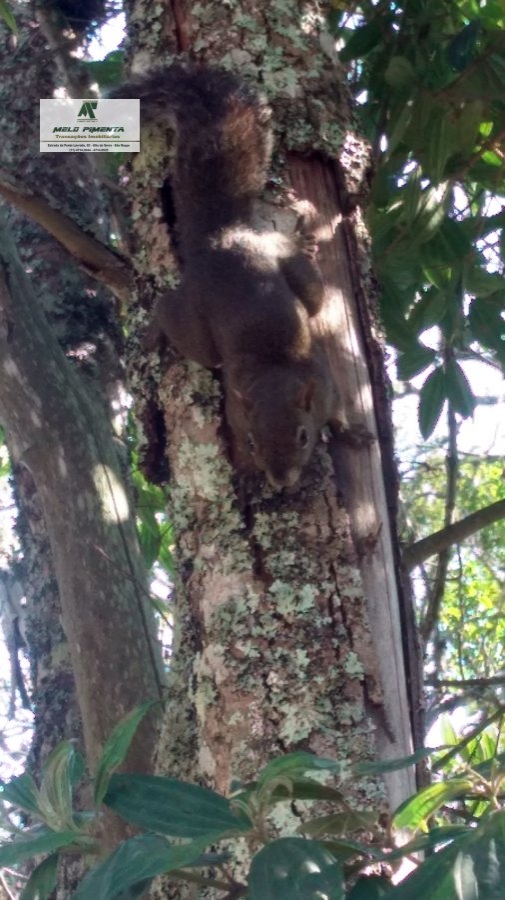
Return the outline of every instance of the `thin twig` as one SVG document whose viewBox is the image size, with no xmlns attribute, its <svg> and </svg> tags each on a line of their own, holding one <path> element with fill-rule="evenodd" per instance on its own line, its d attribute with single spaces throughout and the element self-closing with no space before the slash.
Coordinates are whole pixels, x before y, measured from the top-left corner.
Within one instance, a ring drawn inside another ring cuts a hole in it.
<svg viewBox="0 0 505 900">
<path fill-rule="evenodd" d="M 425 643 L 429 640 L 439 616 L 440 608 L 445 588 L 450 553 L 449 547 L 445 547 L 439 553 L 434 582 L 428 604 L 426 615 L 420 627 L 420 634 Z M 445 529 L 451 525 L 455 506 L 458 469 L 457 442 L 457 426 L 454 411 L 450 402 L 448 408 L 448 418 L 449 444 L 446 458 L 447 486 L 444 520 Z"/>
</svg>

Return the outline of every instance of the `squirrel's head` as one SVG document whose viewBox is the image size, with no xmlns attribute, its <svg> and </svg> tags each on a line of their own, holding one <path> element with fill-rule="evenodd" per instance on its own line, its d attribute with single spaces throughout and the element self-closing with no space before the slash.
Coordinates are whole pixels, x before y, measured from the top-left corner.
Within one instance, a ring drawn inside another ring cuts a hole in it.
<svg viewBox="0 0 505 900">
<path fill-rule="evenodd" d="M 306 381 L 284 386 L 284 390 L 273 389 L 269 391 L 267 384 L 263 383 L 260 388 L 247 395 L 236 389 L 231 389 L 235 399 L 240 404 L 246 426 L 247 449 L 253 465 L 264 472 L 270 485 L 277 490 L 295 485 L 304 467 L 309 460 L 317 440 L 319 431 L 313 409 L 317 383 L 315 377 L 309 377 Z"/>
</svg>

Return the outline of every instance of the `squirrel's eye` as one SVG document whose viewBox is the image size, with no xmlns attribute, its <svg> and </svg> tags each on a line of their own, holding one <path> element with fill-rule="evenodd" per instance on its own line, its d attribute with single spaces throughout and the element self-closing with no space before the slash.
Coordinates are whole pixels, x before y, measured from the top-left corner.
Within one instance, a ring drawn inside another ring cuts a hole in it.
<svg viewBox="0 0 505 900">
<path fill-rule="evenodd" d="M 250 450 L 251 454 L 254 454 L 256 449 L 255 445 L 254 440 L 251 434 L 249 434 L 247 438 L 247 442 L 249 450 Z"/>
<path fill-rule="evenodd" d="M 300 425 L 297 431 L 297 441 L 299 445 L 302 449 L 306 448 L 308 444 L 308 434 L 306 428 Z"/>
</svg>

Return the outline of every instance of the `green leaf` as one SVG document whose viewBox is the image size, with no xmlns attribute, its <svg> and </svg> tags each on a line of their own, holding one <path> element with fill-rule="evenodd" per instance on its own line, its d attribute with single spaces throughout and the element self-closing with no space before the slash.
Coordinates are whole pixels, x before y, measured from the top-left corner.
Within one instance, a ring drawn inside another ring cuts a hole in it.
<svg viewBox="0 0 505 900">
<path fill-rule="evenodd" d="M 467 834 L 425 860 L 416 872 L 391 891 L 391 900 L 448 900 L 478 900 L 502 900 L 505 880 L 505 811 L 499 810 L 481 819 L 477 827 L 469 830 Z"/>
<path fill-rule="evenodd" d="M 422 174 L 420 166 L 416 166 L 412 173 L 409 175 L 402 192 L 405 222 L 409 225 L 411 225 L 419 209 L 421 199 L 422 189 L 421 182 Z"/>
<path fill-rule="evenodd" d="M 492 302 L 492 297 L 484 299 L 477 299 L 471 302 L 468 321 L 472 335 L 477 340 L 485 347 L 492 349 L 497 353 L 502 364 L 505 365 L 505 322 L 500 308 L 495 307 Z"/>
<path fill-rule="evenodd" d="M 4 800 L 23 810 L 37 814 L 39 813 L 38 798 L 38 789 L 32 777 L 28 774 L 24 773 L 1 785 L 0 790 L 0 799 Z"/>
<path fill-rule="evenodd" d="M 72 778 L 74 773 L 75 759 L 75 748 L 71 741 L 62 741 L 50 754 L 43 766 L 41 785 L 39 795 L 39 808 L 41 816 L 52 829 L 59 830 L 74 827 L 72 801 Z"/>
<path fill-rule="evenodd" d="M 423 269 L 445 269 L 451 267 L 460 271 L 465 261 L 473 257 L 473 252 L 470 238 L 462 222 L 455 221 L 446 216 L 443 221 L 433 241 L 429 241 L 422 245 L 419 251 Z M 440 286 L 437 280 L 435 282 L 436 286 Z M 446 287 L 446 282 L 441 286 Z"/>
<path fill-rule="evenodd" d="M 443 108 L 432 120 L 426 150 L 421 158 L 425 172 L 430 176 L 436 185 L 442 180 L 446 164 L 449 156 L 452 150 L 452 133 L 447 120 L 447 111 Z"/>
<path fill-rule="evenodd" d="M 73 900 L 112 900 L 120 896 L 139 896 L 130 892 L 137 886 L 143 892 L 152 878 L 182 867 L 191 866 L 198 858 L 204 849 L 216 839 L 212 834 L 184 845 L 173 846 L 162 836 L 150 834 L 137 836 L 120 844 L 113 854 L 85 877 L 73 895 Z"/>
<path fill-rule="evenodd" d="M 452 68 L 459 72 L 463 71 L 471 62 L 482 27 L 481 19 L 477 18 L 467 25 L 452 38 L 447 47 L 447 57 Z"/>
<path fill-rule="evenodd" d="M 209 789 L 162 776 L 133 775 L 112 775 L 103 802 L 128 821 L 144 829 L 182 838 L 195 838 L 210 832 L 231 833 L 243 833 L 251 830 L 252 824 L 245 815 L 233 811 L 230 801 Z"/>
<path fill-rule="evenodd" d="M 49 856 L 40 863 L 32 872 L 20 896 L 19 900 L 46 900 L 56 887 L 57 881 L 58 853 Z"/>
<path fill-rule="evenodd" d="M 400 108 L 396 112 L 396 117 L 393 112 L 391 119 L 391 127 L 389 135 L 386 156 L 387 160 L 393 154 L 404 137 L 406 131 L 411 122 L 413 111 L 413 105 L 402 103 Z"/>
<path fill-rule="evenodd" d="M 257 782 L 257 788 L 260 789 L 269 781 L 274 781 L 280 778 L 287 779 L 293 778 L 309 771 L 330 771 L 336 773 L 341 773 L 343 769 L 343 765 L 339 761 L 321 758 L 315 755 L 305 751 L 298 751 L 282 756 L 270 761 L 259 774 Z"/>
<path fill-rule="evenodd" d="M 107 786 L 111 775 L 118 766 L 122 764 L 126 756 L 132 740 L 142 719 L 159 701 L 149 701 L 137 707 L 123 718 L 115 727 L 106 743 L 97 767 L 94 790 L 94 800 L 97 807 L 101 804 L 107 790 Z"/>
<path fill-rule="evenodd" d="M 400 380 L 407 381 L 417 375 L 429 366 L 433 364 L 436 358 L 436 352 L 419 344 L 414 344 L 399 355 L 397 364 L 398 376 Z"/>
<path fill-rule="evenodd" d="M 406 56 L 392 56 L 389 61 L 384 75 L 385 81 L 394 88 L 402 88 L 409 84 L 414 80 L 415 74 L 413 66 Z"/>
<path fill-rule="evenodd" d="M 355 29 L 339 54 L 341 62 L 349 62 L 356 58 L 365 56 L 381 42 L 383 38 L 384 30 L 392 19 L 392 16 L 382 14 L 369 22 Z"/>
<path fill-rule="evenodd" d="M 453 874 L 454 866 L 460 852 L 460 842 L 455 842 L 447 848 L 443 849 L 426 859 L 413 874 L 392 890 L 388 896 L 392 900 L 433 900 L 463 900 L 463 896 L 455 890 Z M 472 899 L 477 900 L 478 894 Z"/>
<path fill-rule="evenodd" d="M 419 415 L 419 425 L 422 436 L 425 440 L 431 435 L 440 417 L 446 398 L 446 393 L 445 374 L 442 367 L 437 367 L 428 377 L 422 387 L 420 392 Z"/>
<path fill-rule="evenodd" d="M 365 761 L 357 763 L 352 767 L 354 772 L 358 775 L 362 775 L 379 774 L 396 771 L 412 766 L 423 760 L 441 751 L 440 748 L 423 748 L 408 756 L 380 761 Z"/>
<path fill-rule="evenodd" d="M 412 840 L 407 843 L 393 849 L 388 848 L 384 851 L 378 851 L 374 849 L 372 856 L 375 861 L 388 862 L 392 862 L 406 856 L 428 850 L 434 850 L 442 844 L 449 844 L 455 840 L 460 839 L 473 833 L 473 829 L 469 826 L 457 825 L 441 826 L 431 828 L 429 832 L 417 834 Z"/>
<path fill-rule="evenodd" d="M 409 317 L 409 322 L 419 335 L 427 329 L 428 329 L 443 322 L 450 308 L 452 298 L 448 289 L 441 291 L 435 288 L 429 288 L 422 293 L 420 299 L 416 302 L 412 311 Z"/>
<path fill-rule="evenodd" d="M 351 859 L 356 860 L 358 857 L 366 860 L 371 859 L 375 859 L 375 850 L 368 845 L 358 841 L 349 839 L 332 839 L 328 840 L 321 840 L 317 842 L 330 852 L 337 862 L 342 864 Z"/>
<path fill-rule="evenodd" d="M 141 526 L 138 530 L 139 541 L 142 555 L 147 569 L 151 569 L 151 568 L 158 557 L 161 544 L 161 534 L 159 528 L 157 533 L 153 533 L 151 530 Z"/>
<path fill-rule="evenodd" d="M 440 807 L 457 797 L 468 795 L 472 792 L 473 786 L 472 781 L 468 779 L 454 779 L 433 784 L 426 787 L 399 806 L 393 817 L 393 825 L 395 829 L 408 828 L 412 830 L 424 827 L 429 817 L 435 813 Z"/>
<path fill-rule="evenodd" d="M 430 240 L 437 234 L 444 221 L 446 213 L 444 200 L 441 197 L 438 188 L 434 188 L 428 187 L 421 194 L 416 215 L 412 223 L 411 244 L 412 247 L 421 245 Z"/>
<path fill-rule="evenodd" d="M 416 339 L 416 333 L 408 323 L 400 311 L 395 307 L 393 302 L 394 296 L 390 291 L 390 286 L 383 291 L 381 302 L 381 315 L 383 324 L 386 332 L 387 340 L 400 351 L 407 352 Z"/>
<path fill-rule="evenodd" d="M 477 297 L 488 297 L 498 291 L 502 292 L 505 288 L 505 279 L 499 274 L 490 272 L 476 265 L 468 267 L 465 277 L 465 289 L 471 294 Z"/>
<path fill-rule="evenodd" d="M 123 76 L 124 55 L 124 50 L 117 49 L 108 54 L 103 60 L 97 61 L 85 61 L 85 66 L 91 74 L 91 78 L 96 80 L 101 87 L 113 85 L 121 81 Z"/>
<path fill-rule="evenodd" d="M 51 853 L 74 842 L 77 835 L 72 831 L 56 832 L 44 826 L 38 826 L 26 831 L 21 837 L 17 837 L 13 840 L 0 845 L 0 867 L 16 865 L 25 860 L 40 854 Z"/>
<path fill-rule="evenodd" d="M 451 403 L 454 410 L 465 418 L 472 416 L 476 405 L 476 400 L 466 376 L 459 363 L 454 360 L 450 360 L 446 369 L 446 382 L 447 398 Z"/>
<path fill-rule="evenodd" d="M 344 799 L 342 792 L 309 778 L 288 778 L 287 780 L 276 784 L 269 798 L 271 803 L 283 802 L 297 799 L 300 800 L 323 800 L 338 804 L 342 803 Z M 241 798 L 247 802 L 247 800 L 257 788 L 257 783 L 255 782 L 248 786 L 249 790 L 232 797 L 232 803 Z"/>
<path fill-rule="evenodd" d="M 4 0 L 0 0 L 0 18 L 2 18 L 7 26 L 14 34 L 18 34 L 17 24 L 13 15 L 9 4 Z"/>
<path fill-rule="evenodd" d="M 340 835 L 349 834 L 354 831 L 370 829 L 377 821 L 377 813 L 373 812 L 357 812 L 350 810 L 344 811 L 320 817 L 306 821 L 298 827 L 297 831 L 312 838 L 317 838 L 323 835 L 333 834 Z"/>
<path fill-rule="evenodd" d="M 470 100 L 464 99 L 459 107 L 451 111 L 451 128 L 453 135 L 452 144 L 454 151 L 454 159 L 457 165 L 461 165 L 461 160 L 465 160 L 475 149 L 485 109 L 481 99 Z"/>
<path fill-rule="evenodd" d="M 249 900 L 319 900 L 323 897 L 327 900 L 343 900 L 344 896 L 342 870 L 331 854 L 316 842 L 295 838 L 282 838 L 268 844 L 253 858 L 249 875 Z"/>
</svg>

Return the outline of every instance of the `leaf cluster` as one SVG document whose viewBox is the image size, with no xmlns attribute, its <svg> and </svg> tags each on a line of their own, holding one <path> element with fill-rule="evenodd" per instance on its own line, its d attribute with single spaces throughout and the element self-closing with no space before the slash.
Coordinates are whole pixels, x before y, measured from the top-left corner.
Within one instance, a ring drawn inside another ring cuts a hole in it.
<svg viewBox="0 0 505 900">
<path fill-rule="evenodd" d="M 83 774 L 85 764 L 70 742 L 62 742 L 46 761 L 39 789 L 27 773 L 1 785 L 1 799 L 25 811 L 36 823 L 0 846 L 0 866 L 15 866 L 29 858 L 43 856 L 23 889 L 22 900 L 47 900 L 56 885 L 58 857 L 65 852 L 98 855 L 97 830 L 102 803 L 140 830 L 88 873 L 73 895 L 78 900 L 110 900 L 140 897 L 157 875 L 165 874 L 212 889 L 221 897 L 255 900 L 373 900 L 383 897 L 393 900 L 442 900 L 501 897 L 505 864 L 505 811 L 502 807 L 505 755 L 501 749 L 500 730 L 491 728 L 459 743 L 448 725 L 449 745 L 436 751 L 421 751 L 408 758 L 380 763 L 355 764 L 353 777 L 374 775 L 411 765 L 427 755 L 434 759 L 434 768 L 445 771 L 445 777 L 417 793 L 397 809 L 386 835 L 377 823 L 379 813 L 355 811 L 348 806 L 341 791 L 309 776 L 326 772 L 334 778 L 344 774 L 343 764 L 301 751 L 273 760 L 260 772 L 255 782 L 241 787 L 229 800 L 206 788 L 167 777 L 114 773 L 124 759 L 137 726 L 152 704 L 137 708 L 116 727 L 104 749 L 94 782 L 95 810 L 81 814 L 72 809 L 72 793 Z M 336 811 L 305 820 L 294 835 L 279 838 L 269 835 L 268 814 L 276 804 L 321 800 Z M 423 850 L 433 851 L 405 880 L 395 886 L 383 875 L 363 874 L 378 866 L 394 869 L 399 860 Z M 236 882 L 226 870 L 235 841 L 244 839 L 255 849 L 246 883 Z M 395 847 L 394 834 L 406 829 L 412 834 L 407 844 Z M 373 838 L 365 845 L 362 835 Z"/>
<path fill-rule="evenodd" d="M 349 67 L 351 83 L 359 102 L 360 121 L 375 149 L 376 169 L 368 215 L 373 240 L 374 266 L 382 286 L 382 315 L 388 340 L 398 351 L 398 378 L 407 381 L 420 375 L 419 425 L 423 438 L 430 436 L 447 401 L 459 416 L 470 417 L 478 400 L 461 363 L 476 355 L 493 365 L 505 366 L 505 289 L 500 252 L 505 221 L 503 139 L 505 135 L 505 15 L 502 3 L 471 0 L 406 0 L 399 2 L 355 3 L 352 18 L 346 5 L 336 4 L 331 19 L 334 33 L 344 44 L 339 56 Z"/>
</svg>

